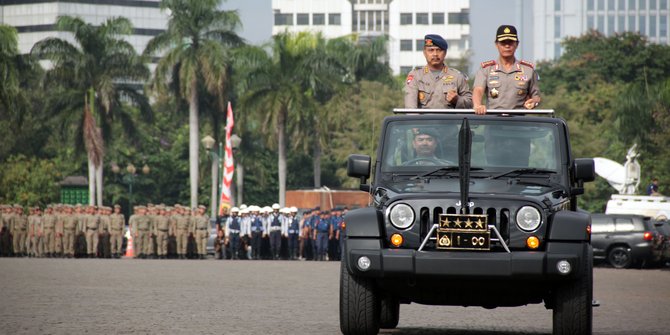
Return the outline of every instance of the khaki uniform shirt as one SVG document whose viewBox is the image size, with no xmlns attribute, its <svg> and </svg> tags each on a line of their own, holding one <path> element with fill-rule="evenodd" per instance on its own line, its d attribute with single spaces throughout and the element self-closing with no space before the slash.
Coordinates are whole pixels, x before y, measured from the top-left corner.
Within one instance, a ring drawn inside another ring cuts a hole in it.
<svg viewBox="0 0 670 335">
<path fill-rule="evenodd" d="M 124 228 L 125 224 L 125 219 L 123 215 L 124 214 L 111 214 L 110 217 L 110 232 L 116 232 L 114 233 L 122 232 Z"/>
<path fill-rule="evenodd" d="M 154 223 L 153 230 L 155 235 L 158 235 L 158 231 L 166 233 L 168 232 L 170 227 L 169 224 L 169 218 L 166 216 L 155 216 L 154 219 Z"/>
<path fill-rule="evenodd" d="M 408 74 L 404 91 L 405 91 L 404 108 L 456 109 L 465 109 L 472 108 L 472 93 L 468 85 L 466 77 L 458 70 L 445 66 L 441 72 L 432 72 L 428 66 L 421 67 L 417 67 Z M 452 104 L 447 101 L 447 93 L 453 90 L 457 92 L 458 98 L 455 104 Z"/>
<path fill-rule="evenodd" d="M 539 84 L 538 86 L 539 77 L 535 71 L 532 64 L 522 60 L 519 60 L 514 63 L 509 71 L 505 71 L 502 65 L 492 59 L 491 61 L 483 62 L 475 76 L 474 87 L 482 87 L 487 98 L 487 109 L 525 109 L 524 102 L 529 99 L 540 95 Z"/>
<path fill-rule="evenodd" d="M 103 232 L 109 232 L 110 230 L 110 228 L 111 220 L 109 215 L 101 215 L 99 216 L 100 228 L 101 228 Z"/>
</svg>

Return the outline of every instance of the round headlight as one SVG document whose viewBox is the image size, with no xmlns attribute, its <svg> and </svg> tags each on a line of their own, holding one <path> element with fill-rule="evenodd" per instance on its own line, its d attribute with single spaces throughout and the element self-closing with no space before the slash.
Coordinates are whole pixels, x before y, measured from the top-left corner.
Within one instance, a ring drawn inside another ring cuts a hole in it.
<svg viewBox="0 0 670 335">
<path fill-rule="evenodd" d="M 541 222 L 541 217 L 540 213 L 536 208 L 529 206 L 523 206 L 517 213 L 516 218 L 516 222 L 519 228 L 525 231 L 532 231 L 536 230 L 539 226 Z"/>
<path fill-rule="evenodd" d="M 414 213 L 411 207 L 405 204 L 397 204 L 392 207 L 389 214 L 389 218 L 392 225 L 399 229 L 405 229 L 412 225 L 414 221 Z"/>
</svg>

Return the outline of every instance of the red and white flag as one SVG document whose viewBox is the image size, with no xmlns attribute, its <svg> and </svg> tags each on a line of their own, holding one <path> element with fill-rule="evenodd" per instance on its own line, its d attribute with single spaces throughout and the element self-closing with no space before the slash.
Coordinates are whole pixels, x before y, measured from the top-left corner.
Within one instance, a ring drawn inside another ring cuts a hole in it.
<svg viewBox="0 0 670 335">
<path fill-rule="evenodd" d="M 222 183 L 221 188 L 221 194 L 219 210 L 219 215 L 223 215 L 224 209 L 229 209 L 231 206 L 231 187 L 234 171 L 233 151 L 231 138 L 234 121 L 232 107 L 230 102 L 228 102 L 227 111 L 226 125 L 224 162 Z"/>
</svg>

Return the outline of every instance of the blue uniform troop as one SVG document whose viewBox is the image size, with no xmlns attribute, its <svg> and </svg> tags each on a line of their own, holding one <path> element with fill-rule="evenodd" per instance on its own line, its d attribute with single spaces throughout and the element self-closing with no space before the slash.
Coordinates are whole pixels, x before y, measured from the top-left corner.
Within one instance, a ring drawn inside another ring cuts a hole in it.
<svg viewBox="0 0 670 335">
<path fill-rule="evenodd" d="M 287 218 L 288 222 L 287 233 L 288 231 L 288 239 L 289 259 L 293 260 L 297 259 L 298 255 L 298 251 L 299 235 L 300 231 L 299 222 L 298 218 L 292 212 L 292 216 Z"/>
<path fill-rule="evenodd" d="M 317 246 L 316 259 L 319 260 L 325 260 L 326 251 L 327 251 L 329 237 L 330 231 L 330 219 L 327 215 L 327 212 L 322 212 L 322 216 L 316 220 L 316 248 Z"/>
<path fill-rule="evenodd" d="M 241 219 L 236 212 L 233 212 L 233 216 L 229 217 L 227 220 L 225 229 L 228 242 L 228 246 L 232 259 L 237 259 L 240 246 L 240 236 L 242 227 L 241 224 Z"/>
<path fill-rule="evenodd" d="M 250 219 L 251 241 L 252 255 L 251 255 L 253 259 L 260 259 L 260 253 L 262 238 L 262 236 L 265 231 L 265 229 L 262 218 L 256 213 L 252 212 L 251 218 Z"/>
<path fill-rule="evenodd" d="M 276 204 L 272 206 L 275 212 L 268 216 L 268 224 L 270 239 L 270 248 L 271 254 L 273 259 L 279 259 L 279 255 L 281 244 L 282 228 L 284 219 L 282 214 L 278 214 L 279 206 L 280 205 Z"/>
</svg>

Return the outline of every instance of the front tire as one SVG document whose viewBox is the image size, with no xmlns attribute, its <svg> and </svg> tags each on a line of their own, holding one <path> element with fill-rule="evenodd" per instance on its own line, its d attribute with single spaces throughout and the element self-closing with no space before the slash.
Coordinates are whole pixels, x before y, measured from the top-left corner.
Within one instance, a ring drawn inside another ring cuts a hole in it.
<svg viewBox="0 0 670 335">
<path fill-rule="evenodd" d="M 626 247 L 622 246 L 618 246 L 613 248 L 609 251 L 607 260 L 612 267 L 620 269 L 623 268 L 629 268 L 632 264 L 632 255 L 630 249 Z"/>
<path fill-rule="evenodd" d="M 555 304 L 553 311 L 553 335 L 568 334 L 581 334 L 588 335 L 592 334 L 592 324 L 593 284 L 593 252 L 590 245 L 586 245 L 586 250 L 582 267 L 582 276 L 575 280 L 559 286 L 554 294 Z"/>
<path fill-rule="evenodd" d="M 392 329 L 396 328 L 399 322 L 399 304 L 398 300 L 390 297 L 387 297 L 381 300 L 380 317 L 380 328 L 387 329 Z"/>
<path fill-rule="evenodd" d="M 366 278 L 351 275 L 346 268 L 345 257 L 341 262 L 340 295 L 340 328 L 343 334 L 377 334 L 380 328 L 380 298 L 375 289 L 373 280 Z"/>
</svg>

